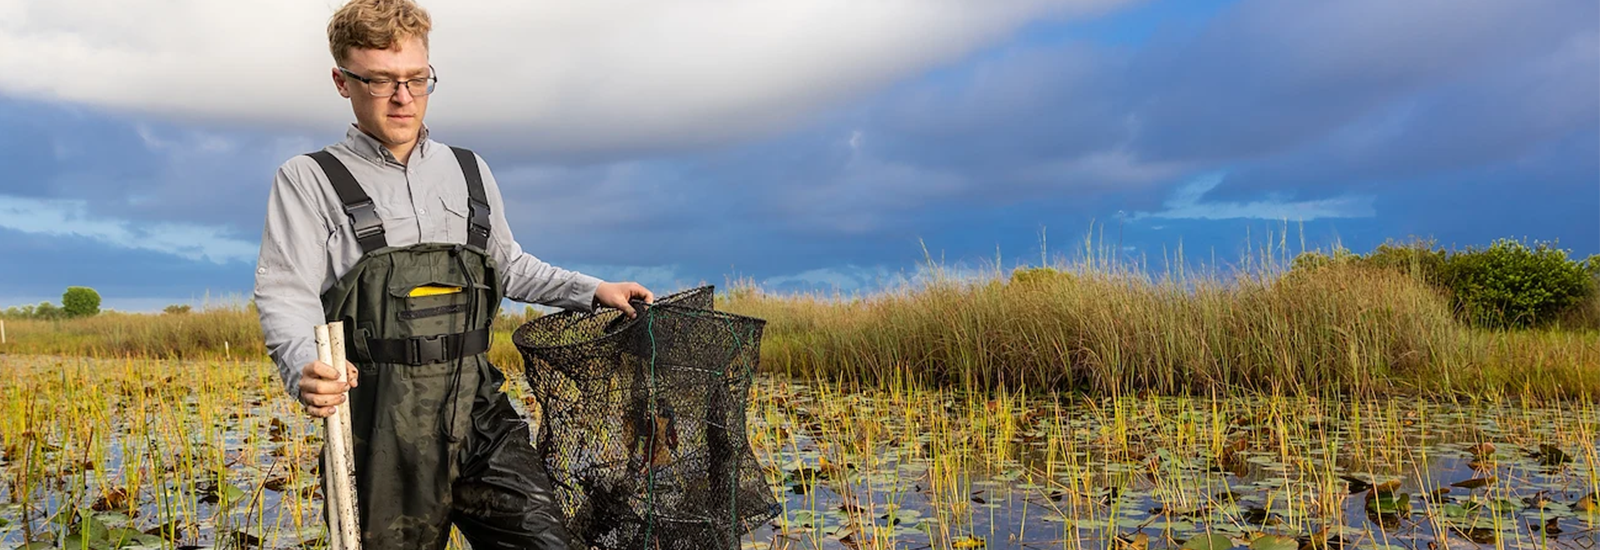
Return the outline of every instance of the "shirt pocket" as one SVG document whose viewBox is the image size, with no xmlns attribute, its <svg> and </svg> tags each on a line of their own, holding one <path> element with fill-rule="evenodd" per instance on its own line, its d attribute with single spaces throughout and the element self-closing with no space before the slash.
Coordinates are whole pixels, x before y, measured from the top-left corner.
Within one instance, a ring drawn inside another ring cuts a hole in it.
<svg viewBox="0 0 1600 550">
<path fill-rule="evenodd" d="M 442 238 L 444 242 L 465 243 L 467 224 L 470 213 L 466 196 L 454 196 L 446 194 L 440 196 L 441 209 L 446 213 L 443 217 Z"/>
</svg>

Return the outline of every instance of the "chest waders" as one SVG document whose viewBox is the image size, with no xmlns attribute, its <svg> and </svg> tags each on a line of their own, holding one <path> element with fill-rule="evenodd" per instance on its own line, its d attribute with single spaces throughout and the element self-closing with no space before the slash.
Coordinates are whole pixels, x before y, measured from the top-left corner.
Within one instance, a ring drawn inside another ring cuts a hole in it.
<svg viewBox="0 0 1600 550">
<path fill-rule="evenodd" d="M 487 359 L 491 325 L 502 299 L 502 290 L 494 261 L 486 252 L 491 216 L 475 154 L 452 147 L 466 177 L 470 201 L 467 244 L 427 243 L 390 248 L 373 203 L 343 164 L 325 150 L 311 154 L 333 184 L 364 255 L 321 299 L 327 321 L 343 320 L 349 360 L 359 367 L 360 384 L 349 392 L 356 475 L 355 488 L 364 549 L 443 549 L 453 523 L 476 550 L 576 548 L 563 526 L 548 478 L 531 445 L 528 426 L 499 389 L 506 379 Z"/>
</svg>

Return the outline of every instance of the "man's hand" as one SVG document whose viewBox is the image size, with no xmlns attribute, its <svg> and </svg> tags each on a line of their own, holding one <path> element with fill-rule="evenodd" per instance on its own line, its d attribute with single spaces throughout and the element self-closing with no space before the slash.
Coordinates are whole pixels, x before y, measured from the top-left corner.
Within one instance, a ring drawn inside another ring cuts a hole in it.
<svg viewBox="0 0 1600 550">
<path fill-rule="evenodd" d="M 353 364 L 347 364 L 347 383 L 338 382 L 338 370 L 320 361 L 315 361 L 303 367 L 299 385 L 300 401 L 304 404 L 309 415 L 316 417 L 327 417 L 333 414 L 335 406 L 346 401 L 345 393 L 352 387 L 357 386 L 358 371 Z"/>
<path fill-rule="evenodd" d="M 616 308 L 625 313 L 630 319 L 636 317 L 636 313 L 629 303 L 631 299 L 638 298 L 647 303 L 653 303 L 653 293 L 643 286 L 634 282 L 604 282 L 599 284 L 595 292 L 594 298 L 595 304 Z"/>
</svg>

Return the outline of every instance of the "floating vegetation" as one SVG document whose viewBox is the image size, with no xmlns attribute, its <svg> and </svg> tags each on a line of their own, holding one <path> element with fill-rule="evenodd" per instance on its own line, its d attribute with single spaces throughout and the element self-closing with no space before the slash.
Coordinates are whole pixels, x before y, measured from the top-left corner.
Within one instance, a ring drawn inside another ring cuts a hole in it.
<svg viewBox="0 0 1600 550">
<path fill-rule="evenodd" d="M 238 546 L 277 548 L 320 544 L 325 532 L 321 518 L 320 487 L 315 474 L 321 443 L 312 422 L 284 396 L 271 365 L 233 362 L 189 363 L 134 360 L 123 361 L 4 355 L 0 361 L 0 513 L 0 546 L 31 548 L 152 548 Z"/>
<path fill-rule="evenodd" d="M 958 393 L 901 387 L 843 393 L 835 385 L 762 378 L 752 395 L 751 440 L 785 513 L 746 538 L 747 548 L 1016 548 L 1250 550 L 1501 548 L 1600 548 L 1600 405 L 1584 402 L 1521 403 L 1295 397 L 1192 398 Z M 189 363 L 0 355 L 0 548 L 325 548 L 317 462 L 321 444 L 316 424 L 286 398 L 271 366 L 260 362 Z M 521 404 L 520 384 L 507 386 Z"/>
<path fill-rule="evenodd" d="M 760 391 L 751 425 L 786 514 L 745 546 L 752 548 L 1019 548 L 1316 550 L 1346 548 L 1600 548 L 1600 478 L 1597 474 L 1600 408 L 1589 402 L 1530 407 L 1496 403 L 1447 403 L 1401 399 L 1358 400 L 1257 397 L 1179 398 L 1047 398 L 900 389 L 852 393 L 769 380 Z"/>
</svg>

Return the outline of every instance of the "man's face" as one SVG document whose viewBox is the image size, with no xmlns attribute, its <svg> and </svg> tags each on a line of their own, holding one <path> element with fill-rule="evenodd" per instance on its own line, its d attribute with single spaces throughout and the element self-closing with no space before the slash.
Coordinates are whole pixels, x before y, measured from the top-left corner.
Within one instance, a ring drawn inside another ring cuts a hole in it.
<svg viewBox="0 0 1600 550">
<path fill-rule="evenodd" d="M 428 95 L 413 96 L 405 85 L 400 85 L 389 98 L 372 96 L 371 85 L 347 76 L 336 68 L 333 72 L 335 83 L 342 96 L 350 98 L 358 127 L 387 145 L 405 145 L 417 139 L 426 110 Z M 430 73 L 428 51 L 420 38 L 412 37 L 387 50 L 350 49 L 344 68 L 357 75 L 367 79 L 396 81 L 427 77 Z"/>
</svg>

